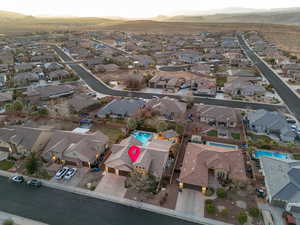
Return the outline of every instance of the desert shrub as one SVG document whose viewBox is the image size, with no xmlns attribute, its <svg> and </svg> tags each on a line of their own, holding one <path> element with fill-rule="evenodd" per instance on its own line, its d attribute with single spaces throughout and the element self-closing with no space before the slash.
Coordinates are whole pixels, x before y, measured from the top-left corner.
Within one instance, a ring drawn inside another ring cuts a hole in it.
<svg viewBox="0 0 300 225">
<path fill-rule="evenodd" d="M 248 218 L 247 214 L 243 211 L 239 213 L 240 214 L 236 216 L 236 218 L 240 224 L 245 224 L 247 222 Z"/>
<path fill-rule="evenodd" d="M 255 217 L 259 217 L 260 216 L 260 212 L 258 208 L 253 207 L 249 209 L 249 212 L 250 216 Z"/>
<path fill-rule="evenodd" d="M 215 206 L 213 205 L 215 204 L 210 203 L 212 204 L 206 204 L 206 207 L 205 205 L 207 213 L 210 214 L 214 214 L 216 210 Z"/>
<path fill-rule="evenodd" d="M 227 195 L 225 190 L 222 188 L 218 188 L 217 190 L 217 194 L 218 198 L 226 198 L 226 194 Z"/>
</svg>

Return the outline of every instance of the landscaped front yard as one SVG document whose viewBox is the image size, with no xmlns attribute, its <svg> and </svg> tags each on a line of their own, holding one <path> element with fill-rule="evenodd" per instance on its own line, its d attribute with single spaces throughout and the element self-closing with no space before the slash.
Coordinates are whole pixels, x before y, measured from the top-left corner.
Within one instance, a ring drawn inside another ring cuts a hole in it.
<svg viewBox="0 0 300 225">
<path fill-rule="evenodd" d="M 223 192 L 223 188 L 222 193 L 217 191 L 217 199 L 213 200 L 206 200 L 205 207 L 205 217 L 214 219 L 222 221 L 233 224 L 244 224 L 247 222 L 251 222 L 247 224 L 257 225 L 262 223 L 261 218 L 260 212 L 257 208 L 257 205 L 255 199 L 255 194 L 253 189 L 247 191 L 247 188 L 241 189 L 234 188 L 230 190 Z"/>
<path fill-rule="evenodd" d="M 8 170 L 13 167 L 14 163 L 13 161 L 5 160 L 1 161 L 0 162 L 0 170 Z"/>
</svg>

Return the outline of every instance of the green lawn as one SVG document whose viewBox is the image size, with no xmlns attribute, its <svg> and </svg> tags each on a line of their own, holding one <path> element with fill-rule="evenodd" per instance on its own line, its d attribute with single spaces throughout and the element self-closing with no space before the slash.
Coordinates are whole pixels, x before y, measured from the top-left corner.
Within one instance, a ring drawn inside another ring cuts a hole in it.
<svg viewBox="0 0 300 225">
<path fill-rule="evenodd" d="M 14 163 L 14 162 L 6 160 L 2 160 L 4 161 L 0 161 L 0 170 L 8 170 L 13 167 Z"/>
<path fill-rule="evenodd" d="M 208 137 L 209 136 L 212 136 L 217 137 L 218 135 L 218 134 L 217 130 L 211 130 L 207 132 Z"/>
<path fill-rule="evenodd" d="M 231 133 L 232 138 L 235 139 L 240 140 L 240 133 Z"/>
<path fill-rule="evenodd" d="M 101 132 L 102 132 L 109 137 L 110 141 L 110 142 L 114 144 L 115 143 L 123 136 L 124 136 L 124 134 L 120 128 L 118 128 L 107 126 L 102 126 L 100 127 L 99 128 Z"/>
</svg>

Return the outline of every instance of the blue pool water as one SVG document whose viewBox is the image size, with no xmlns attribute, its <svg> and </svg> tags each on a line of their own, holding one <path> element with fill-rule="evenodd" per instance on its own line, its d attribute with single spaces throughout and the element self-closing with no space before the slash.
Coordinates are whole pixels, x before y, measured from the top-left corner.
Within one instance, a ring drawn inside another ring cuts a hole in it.
<svg viewBox="0 0 300 225">
<path fill-rule="evenodd" d="M 283 159 L 287 159 L 289 158 L 288 154 L 276 152 L 268 151 L 260 150 L 256 150 L 254 155 L 255 157 L 255 158 L 259 159 L 261 157 L 265 156 L 277 158 Z"/>
<path fill-rule="evenodd" d="M 207 142 L 207 145 L 212 146 L 224 148 L 233 149 L 237 149 L 237 146 L 235 145 L 226 144 L 214 142 Z"/>
<path fill-rule="evenodd" d="M 145 132 L 139 131 L 137 131 L 133 133 L 132 136 L 134 137 L 142 143 L 144 144 L 142 145 L 147 145 L 150 140 L 152 139 L 153 135 L 152 133 Z"/>
</svg>

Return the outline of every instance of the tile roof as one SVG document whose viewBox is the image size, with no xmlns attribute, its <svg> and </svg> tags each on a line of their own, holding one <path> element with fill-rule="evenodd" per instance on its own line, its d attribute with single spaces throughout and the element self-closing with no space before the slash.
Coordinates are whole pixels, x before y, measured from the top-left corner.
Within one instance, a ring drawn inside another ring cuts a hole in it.
<svg viewBox="0 0 300 225">
<path fill-rule="evenodd" d="M 243 157 L 240 150 L 223 148 L 201 144 L 192 143 L 188 143 L 185 154 L 182 168 L 181 169 L 180 178 L 179 178 L 181 182 L 198 186 L 208 186 L 208 169 L 218 169 L 226 171 L 228 174 L 230 179 L 239 180 L 247 180 L 246 176 Z"/>
</svg>

